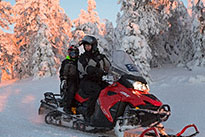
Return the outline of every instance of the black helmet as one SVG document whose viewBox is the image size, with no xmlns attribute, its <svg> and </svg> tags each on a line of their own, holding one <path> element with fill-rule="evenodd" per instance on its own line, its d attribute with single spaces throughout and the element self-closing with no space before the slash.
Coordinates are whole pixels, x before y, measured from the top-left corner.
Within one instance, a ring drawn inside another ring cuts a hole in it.
<svg viewBox="0 0 205 137">
<path fill-rule="evenodd" d="M 71 45 L 68 50 L 68 54 L 71 59 L 75 59 L 78 58 L 79 54 L 79 49 L 73 45 Z"/>
<path fill-rule="evenodd" d="M 90 44 L 92 47 L 92 53 L 96 53 L 94 52 L 98 51 L 97 45 L 98 45 L 97 39 L 93 36 L 89 35 L 85 35 L 87 36 L 83 36 L 85 37 L 81 40 L 80 45 L 84 44 L 82 45 L 84 46 L 86 44 Z M 84 48 L 85 50 L 85 47 Z"/>
</svg>

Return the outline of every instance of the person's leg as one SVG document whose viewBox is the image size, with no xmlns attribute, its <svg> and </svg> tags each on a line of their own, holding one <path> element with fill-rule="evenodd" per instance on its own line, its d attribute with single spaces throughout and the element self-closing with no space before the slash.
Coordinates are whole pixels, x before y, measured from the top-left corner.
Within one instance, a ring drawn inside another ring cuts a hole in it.
<svg viewBox="0 0 205 137">
<path fill-rule="evenodd" d="M 96 83 L 89 80 L 82 80 L 80 83 L 79 91 L 82 97 L 87 98 L 88 96 L 89 100 L 86 103 L 85 108 L 86 106 L 86 110 L 83 114 L 85 119 L 85 121 L 89 122 L 90 118 L 90 117 L 93 113 L 95 109 L 95 104 L 98 97 L 100 90 L 101 92 L 101 87 Z"/>
<path fill-rule="evenodd" d="M 76 90 L 75 92 L 76 89 L 77 91 L 75 83 L 70 82 L 68 85 L 68 88 L 65 93 L 63 100 L 65 102 L 64 105 L 64 111 L 67 113 L 72 113 L 71 109 L 73 100 L 75 95 Z"/>
<path fill-rule="evenodd" d="M 86 116 L 89 117 L 94 113 L 95 109 L 96 102 L 98 98 L 99 94 L 101 90 L 101 88 L 98 84 L 94 82 L 90 82 L 89 85 L 89 89 L 88 93 L 89 97 L 87 111 Z"/>
</svg>

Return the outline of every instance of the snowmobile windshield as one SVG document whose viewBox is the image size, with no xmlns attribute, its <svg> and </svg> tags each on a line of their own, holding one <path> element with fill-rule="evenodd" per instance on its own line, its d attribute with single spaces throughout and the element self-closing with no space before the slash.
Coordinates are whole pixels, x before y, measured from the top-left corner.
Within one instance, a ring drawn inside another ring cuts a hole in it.
<svg viewBox="0 0 205 137">
<path fill-rule="evenodd" d="M 112 54 L 112 70 L 118 73 L 119 74 L 123 75 L 124 74 L 130 74 L 135 76 L 139 76 L 140 75 L 136 65 L 135 65 L 133 61 L 127 53 L 121 50 L 115 50 L 117 51 L 113 51 Z"/>
</svg>

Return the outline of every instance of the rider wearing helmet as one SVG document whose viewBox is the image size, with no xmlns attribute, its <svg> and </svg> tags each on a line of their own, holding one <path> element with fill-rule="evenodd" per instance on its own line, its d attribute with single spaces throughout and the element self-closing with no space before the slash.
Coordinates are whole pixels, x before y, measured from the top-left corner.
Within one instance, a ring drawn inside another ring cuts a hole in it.
<svg viewBox="0 0 205 137">
<path fill-rule="evenodd" d="M 95 37 L 90 35 L 87 35 L 81 40 L 80 45 L 83 45 L 85 51 L 79 58 L 78 65 L 80 74 L 80 78 L 84 78 L 87 77 L 91 78 L 92 76 L 90 72 L 92 71 L 92 68 L 96 68 L 95 69 L 98 75 L 98 73 L 99 73 L 104 74 L 102 73 L 107 73 L 109 69 L 110 65 L 110 63 L 108 59 L 107 59 L 105 55 L 101 54 L 100 53 L 97 47 L 98 43 L 96 38 Z M 100 75 L 100 79 L 102 78 Z M 92 74 L 95 75 L 96 77 L 96 74 Z M 94 79 L 96 78 L 95 76 Z M 97 71 L 98 69 L 98 72 Z"/>
<path fill-rule="evenodd" d="M 79 53 L 79 52 L 78 48 L 72 45 L 73 46 L 70 46 L 68 50 L 68 54 L 65 60 L 64 59 L 61 65 L 60 72 L 60 82 L 61 80 L 60 88 L 60 92 L 62 97 L 63 103 L 63 110 L 67 113 L 72 113 L 71 111 L 72 103 L 74 99 L 74 96 L 78 88 L 79 80 L 79 76 L 77 68 L 77 64 Z"/>
<path fill-rule="evenodd" d="M 81 82 L 80 80 L 79 94 L 80 94 L 84 97 L 89 99 L 87 103 L 88 105 L 87 110 L 84 114 L 86 120 L 89 120 L 90 116 L 93 114 L 95 106 L 96 101 L 101 90 L 107 86 L 109 84 L 102 80 L 102 76 L 108 73 L 110 67 L 110 63 L 108 59 L 107 59 L 105 55 L 101 54 L 100 53 L 97 47 L 98 43 L 96 38 L 95 37 L 90 35 L 86 35 L 82 40 L 79 45 L 83 45 L 85 52 L 79 57 L 78 64 L 78 68 L 80 75 Z"/>
</svg>

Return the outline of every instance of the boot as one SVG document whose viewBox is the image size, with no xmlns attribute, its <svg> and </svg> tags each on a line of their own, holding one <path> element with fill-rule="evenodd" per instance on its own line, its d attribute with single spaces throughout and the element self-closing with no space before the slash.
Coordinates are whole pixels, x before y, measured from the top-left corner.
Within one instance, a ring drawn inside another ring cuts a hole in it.
<svg viewBox="0 0 205 137">
<path fill-rule="evenodd" d="M 73 114 L 73 111 L 72 113 L 71 108 L 64 107 L 63 110 L 65 113 L 69 114 Z"/>
</svg>

